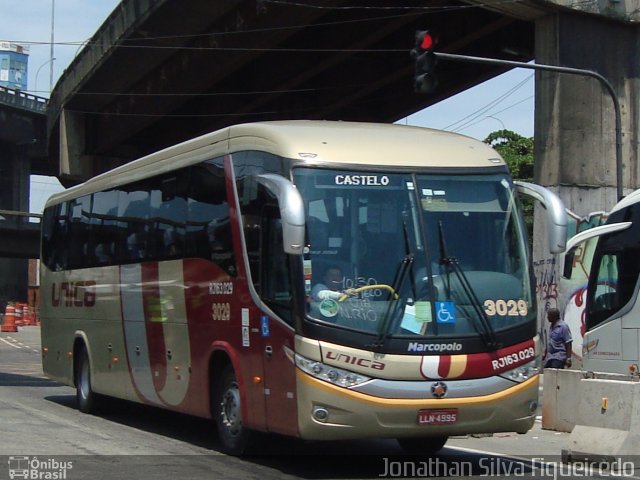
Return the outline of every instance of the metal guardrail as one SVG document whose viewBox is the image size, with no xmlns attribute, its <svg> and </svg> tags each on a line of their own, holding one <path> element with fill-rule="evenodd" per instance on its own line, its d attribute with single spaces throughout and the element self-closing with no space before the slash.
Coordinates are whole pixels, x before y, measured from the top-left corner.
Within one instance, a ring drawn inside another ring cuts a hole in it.
<svg viewBox="0 0 640 480">
<path fill-rule="evenodd" d="M 18 211 L 0 209 L 0 229 L 39 229 L 42 219 L 42 214 Z M 37 219 L 37 221 L 31 221 L 31 219 Z"/>
<path fill-rule="evenodd" d="M 18 211 L 10 210 L 6 210 L 0 209 L 0 215 L 16 216 L 21 217 L 26 217 L 37 218 L 42 219 L 42 214 L 29 212 Z"/>
<path fill-rule="evenodd" d="M 10 210 L 6 210 L 0 209 L 0 221 L 5 220 L 7 216 L 11 217 L 26 218 L 36 218 L 40 220 L 37 222 L 30 222 L 33 223 L 40 223 L 42 219 L 42 214 L 29 212 L 18 211 Z"/>
<path fill-rule="evenodd" d="M 32 111 L 45 114 L 47 109 L 48 99 L 23 92 L 22 91 L 0 86 L 0 104 Z"/>
</svg>

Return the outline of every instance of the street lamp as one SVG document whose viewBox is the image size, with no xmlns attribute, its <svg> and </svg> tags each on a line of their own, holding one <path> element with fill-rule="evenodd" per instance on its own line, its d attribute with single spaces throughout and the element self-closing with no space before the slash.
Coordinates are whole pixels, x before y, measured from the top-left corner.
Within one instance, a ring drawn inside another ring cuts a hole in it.
<svg viewBox="0 0 640 480">
<path fill-rule="evenodd" d="M 35 77 L 34 88 L 35 91 L 38 92 L 38 76 L 42 68 L 47 65 L 51 63 L 52 64 L 54 60 L 56 60 L 55 56 L 54 58 L 51 58 L 45 62 L 37 69 Z M 52 92 L 50 88 L 49 93 Z"/>
<path fill-rule="evenodd" d="M 494 116 L 489 115 L 485 117 L 493 119 L 497 121 L 501 124 L 503 130 L 506 130 L 506 127 L 502 120 Z"/>
</svg>

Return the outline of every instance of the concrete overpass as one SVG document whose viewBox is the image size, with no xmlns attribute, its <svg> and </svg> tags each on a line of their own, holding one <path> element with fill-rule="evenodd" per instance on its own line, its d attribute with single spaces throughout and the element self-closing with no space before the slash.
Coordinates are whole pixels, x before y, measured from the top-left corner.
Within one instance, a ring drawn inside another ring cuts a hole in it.
<svg viewBox="0 0 640 480">
<path fill-rule="evenodd" d="M 0 284 L 0 313 L 4 312 L 4 306 L 7 300 L 27 300 L 28 268 L 27 258 L 37 258 L 39 254 L 39 223 L 32 223 L 24 212 L 29 211 L 29 174 L 53 175 L 58 172 L 49 161 L 46 144 L 46 99 L 0 86 L 0 176 L 2 187 L 0 191 L 0 270 L 2 277 Z"/>
<path fill-rule="evenodd" d="M 46 136 L 46 117 L 47 99 L 0 86 L 0 178 L 3 186 L 0 190 L 0 266 L 8 279 L 26 276 L 26 262 L 6 259 L 11 258 L 37 258 L 39 254 L 39 220 L 33 222 L 28 219 L 38 216 L 25 213 L 29 211 L 30 182 L 28 177 L 32 174 L 49 175 L 57 174 L 57 165 L 50 163 L 47 153 Z"/>
<path fill-rule="evenodd" d="M 233 123 L 281 118 L 309 118 L 392 122 L 503 72 L 504 67 L 446 62 L 438 64 L 440 83 L 437 92 L 429 96 L 413 93 L 413 63 L 409 56 L 415 30 L 429 28 L 439 35 L 438 51 L 550 64 L 594 70 L 610 79 L 622 103 L 625 150 L 624 187 L 628 190 L 639 186 L 637 120 L 640 110 L 634 99 L 639 91 L 637 61 L 640 45 L 637 23 L 640 18 L 640 0 L 514 0 L 405 0 L 400 8 L 383 0 L 318 0 L 314 2 L 296 2 L 292 0 L 231 0 L 219 3 L 206 0 L 123 0 L 67 69 L 53 91 L 47 114 L 50 158 L 58 165 L 62 183 L 72 184 L 153 151 Z M 573 210 L 579 213 L 612 207 L 616 197 L 612 100 L 597 81 L 540 72 L 536 76 L 536 179 L 543 184 L 557 186 Z M 584 189 L 603 189 L 591 203 L 580 190 Z"/>
<path fill-rule="evenodd" d="M 3 259 L 14 258 L 39 258 L 40 254 L 40 225 L 41 215 L 14 211 L 0 210 L 0 263 Z"/>
<path fill-rule="evenodd" d="M 509 2 L 508 12 L 449 0 L 407 0 L 398 8 L 389 8 L 396 2 L 339 0 L 317 1 L 315 9 L 289 0 L 227 1 L 191 0 L 187 3 L 177 0 L 125 0 L 118 6 L 63 75 L 53 91 L 48 112 L 51 155 L 59 154 L 62 182 L 73 183 L 160 148 L 230 124 L 255 120 L 305 118 L 392 122 L 503 72 L 504 68 L 466 64 L 443 64 L 439 66 L 440 87 L 434 95 L 424 96 L 413 92 L 413 62 L 409 55 L 415 31 L 429 27 L 439 34 L 439 51 L 526 61 L 534 58 L 535 24 L 531 21 L 549 9 L 534 2 Z"/>
</svg>

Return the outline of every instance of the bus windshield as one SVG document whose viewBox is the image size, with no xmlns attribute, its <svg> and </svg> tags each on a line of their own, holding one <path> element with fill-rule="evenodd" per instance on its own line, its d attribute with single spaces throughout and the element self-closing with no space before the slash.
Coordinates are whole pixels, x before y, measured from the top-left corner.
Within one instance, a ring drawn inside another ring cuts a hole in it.
<svg viewBox="0 0 640 480">
<path fill-rule="evenodd" d="M 295 182 L 305 202 L 308 244 L 303 258 L 308 321 L 385 336 L 416 336 L 420 337 L 486 335 L 535 319 L 526 235 L 512 184 L 507 174 L 479 174 L 461 175 L 388 173 L 299 168 L 294 170 Z"/>
</svg>

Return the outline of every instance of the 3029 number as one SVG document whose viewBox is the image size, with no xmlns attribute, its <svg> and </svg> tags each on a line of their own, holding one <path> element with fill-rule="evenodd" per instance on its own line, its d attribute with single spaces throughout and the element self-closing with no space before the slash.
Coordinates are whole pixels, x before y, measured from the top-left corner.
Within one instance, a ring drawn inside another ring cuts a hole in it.
<svg viewBox="0 0 640 480">
<path fill-rule="evenodd" d="M 484 303 L 485 313 L 489 316 L 526 316 L 528 313 L 528 303 L 524 300 L 504 300 L 501 299 L 497 300 L 486 300 Z"/>
<path fill-rule="evenodd" d="M 212 303 L 212 319 L 215 321 L 230 321 L 230 303 Z"/>
</svg>

